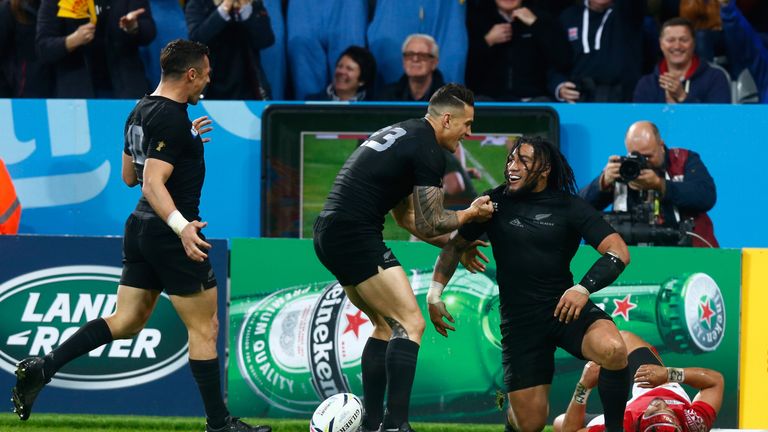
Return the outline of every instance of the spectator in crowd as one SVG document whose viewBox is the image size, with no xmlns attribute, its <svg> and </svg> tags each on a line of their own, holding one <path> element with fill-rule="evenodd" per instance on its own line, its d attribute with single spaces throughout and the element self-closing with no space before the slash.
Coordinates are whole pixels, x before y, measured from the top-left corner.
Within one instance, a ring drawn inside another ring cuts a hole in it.
<svg viewBox="0 0 768 432">
<path fill-rule="evenodd" d="M 659 41 L 664 58 L 660 62 L 652 73 L 642 77 L 635 89 L 634 102 L 666 103 L 731 103 L 730 82 L 723 70 L 711 67 L 708 63 L 695 54 L 695 44 L 692 24 L 686 18 L 673 18 L 662 25 Z"/>
<path fill-rule="evenodd" d="M 442 74 L 437 68 L 439 61 L 439 48 L 434 38 L 426 34 L 416 34 L 408 36 L 402 46 L 402 61 L 404 73 L 398 81 L 387 86 L 383 89 L 378 99 L 390 101 L 428 102 L 433 93 L 445 84 Z"/>
<path fill-rule="evenodd" d="M 307 99 L 308 95 L 314 95 L 322 91 L 333 78 L 335 69 L 342 52 L 352 45 L 366 46 L 365 32 L 367 24 L 368 2 L 364 1 L 334 0 L 290 0 L 287 5 L 286 18 L 287 51 L 289 67 L 292 78 L 295 98 L 299 100 Z"/>
<path fill-rule="evenodd" d="M 575 2 L 572 0 L 533 0 L 533 4 L 540 10 L 543 10 L 547 12 L 549 16 L 554 18 L 559 17 L 564 10 L 571 6 Z"/>
<path fill-rule="evenodd" d="M 274 44 L 274 38 L 269 17 L 261 0 L 188 0 L 185 11 L 190 39 L 209 45 L 211 67 L 214 72 L 205 96 L 211 99 L 265 100 L 270 98 L 270 87 L 265 74 L 261 66 L 259 50 Z"/>
<path fill-rule="evenodd" d="M 40 60 L 52 66 L 55 82 L 53 96 L 65 98 L 140 98 L 149 88 L 137 47 L 149 44 L 155 38 L 156 29 L 147 0 L 114 0 L 106 2 L 90 14 L 86 11 L 71 11 L 80 4 L 87 8 L 87 3 L 68 0 L 42 0 L 37 21 L 36 42 Z"/>
<path fill-rule="evenodd" d="M 757 86 L 760 103 L 768 103 L 768 46 L 763 43 L 760 37 L 738 9 L 733 0 L 720 0 L 723 26 L 728 58 L 734 71 L 740 71 L 745 68 L 749 70 Z"/>
<path fill-rule="evenodd" d="M 396 81 L 402 75 L 402 59 L 399 51 L 404 40 L 413 33 L 429 34 L 438 42 L 441 51 L 440 69 L 446 82 L 464 83 L 465 67 L 468 47 L 466 25 L 466 13 L 467 5 L 465 1 L 451 0 L 424 0 L 414 1 L 392 0 L 377 0 L 372 20 L 367 31 L 368 47 L 376 59 L 378 68 L 377 81 L 382 85 Z"/>
<path fill-rule="evenodd" d="M 736 0 L 737 6 L 751 25 L 766 46 L 768 46 L 768 3 L 764 0 Z"/>
<path fill-rule="evenodd" d="M 0 82 L 5 78 L 6 90 L 0 89 L 0 97 L 17 98 L 45 98 L 51 96 L 52 80 L 50 69 L 39 61 L 35 47 L 35 33 L 37 14 L 40 4 L 39 0 L 9 0 L 0 2 L 0 60 Z"/>
<path fill-rule="evenodd" d="M 260 54 L 261 64 L 271 89 L 271 98 L 274 100 L 282 100 L 286 99 L 286 84 L 288 80 L 286 44 L 286 28 L 282 4 L 283 0 L 263 0 L 265 8 L 270 18 L 271 26 L 275 41 L 271 46 L 261 50 Z"/>
<path fill-rule="evenodd" d="M 467 84 L 476 93 L 495 100 L 508 101 L 552 100 L 554 89 L 547 90 L 547 72 L 553 68 L 565 74 L 569 71 L 572 55 L 564 32 L 557 21 L 551 18 L 545 11 L 538 9 L 528 0 L 482 0 L 477 6 L 468 9 L 467 23 L 469 40 L 469 51 L 467 65 Z"/>
<path fill-rule="evenodd" d="M 694 31 L 695 49 L 696 54 L 702 59 L 709 62 L 713 61 L 715 56 L 723 51 L 722 23 L 720 16 L 720 6 L 718 0 L 680 0 L 680 6 L 679 17 L 687 19 L 691 22 Z"/>
<path fill-rule="evenodd" d="M 157 27 L 156 38 L 149 44 L 139 48 L 140 55 L 144 66 L 145 72 L 151 88 L 155 88 L 159 83 L 161 76 L 160 55 L 163 48 L 170 42 L 177 39 L 189 39 L 189 34 L 185 20 L 184 11 L 182 4 L 179 0 L 149 0 L 153 18 L 156 23 L 163 23 Z"/>
<path fill-rule="evenodd" d="M 691 367 L 683 368 L 664 367 L 662 361 L 654 347 L 634 333 L 623 331 L 621 335 L 629 351 L 628 360 L 631 373 L 632 397 L 627 403 L 624 419 L 624 430 L 628 432 L 660 432 L 667 431 L 690 432 L 705 432 L 710 431 L 723 402 L 724 382 L 722 374 L 712 369 Z M 553 428 L 555 432 L 605 432 L 604 417 L 600 415 L 587 422 L 586 406 L 589 394 L 596 385 L 600 366 L 592 362 L 588 362 L 584 369 L 566 413 L 559 416 L 554 421 Z M 692 401 L 680 384 L 689 385 L 699 391 Z"/>
<path fill-rule="evenodd" d="M 558 100 L 569 102 L 585 101 L 592 102 L 618 102 L 631 100 L 633 90 L 641 74 L 642 58 L 641 54 L 642 30 L 646 2 L 639 0 L 587 0 L 565 10 L 560 17 L 561 24 L 565 28 L 574 56 L 574 65 L 569 78 L 560 74 L 555 74 L 550 85 L 555 88 L 555 94 Z"/>
<path fill-rule="evenodd" d="M 677 228 L 682 220 L 693 219 L 694 225 L 692 246 L 697 247 L 719 247 L 714 234 L 713 224 L 706 212 L 712 208 L 716 201 L 716 190 L 714 182 L 698 153 L 682 148 L 667 148 L 656 125 L 647 121 L 638 121 L 630 126 L 625 137 L 625 146 L 628 154 L 645 158 L 647 166 L 638 172 L 638 176 L 633 180 L 622 177 L 620 157 L 616 155 L 610 156 L 604 169 L 590 184 L 581 190 L 579 194 L 597 209 L 602 210 L 612 204 L 614 212 L 626 212 L 631 211 L 642 205 L 649 205 L 653 210 L 656 225 Z"/>
<path fill-rule="evenodd" d="M 332 101 L 355 101 L 370 100 L 376 74 L 376 62 L 372 55 L 366 48 L 358 46 L 350 46 L 342 53 L 337 61 L 333 81 L 326 88 L 324 92 L 307 96 L 307 100 Z"/>
</svg>

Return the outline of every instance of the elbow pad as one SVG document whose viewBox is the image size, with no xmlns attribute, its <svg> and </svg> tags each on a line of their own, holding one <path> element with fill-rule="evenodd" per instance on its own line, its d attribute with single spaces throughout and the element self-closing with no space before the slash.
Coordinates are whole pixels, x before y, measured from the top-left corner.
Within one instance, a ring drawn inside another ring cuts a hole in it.
<svg viewBox="0 0 768 432">
<path fill-rule="evenodd" d="M 609 285 L 616 280 L 626 267 L 621 259 L 609 252 L 605 252 L 593 265 L 584 276 L 580 282 L 590 293 L 594 293 L 599 290 Z"/>
</svg>

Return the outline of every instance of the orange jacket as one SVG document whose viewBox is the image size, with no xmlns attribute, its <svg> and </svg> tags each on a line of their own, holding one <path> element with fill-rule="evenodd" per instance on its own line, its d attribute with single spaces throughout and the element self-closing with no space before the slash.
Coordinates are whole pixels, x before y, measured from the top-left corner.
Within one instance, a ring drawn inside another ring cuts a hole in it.
<svg viewBox="0 0 768 432">
<path fill-rule="evenodd" d="M 5 234 L 17 234 L 18 230 L 21 212 L 21 206 L 18 199 L 10 176 L 2 159 L 0 157 L 0 235 Z"/>
</svg>

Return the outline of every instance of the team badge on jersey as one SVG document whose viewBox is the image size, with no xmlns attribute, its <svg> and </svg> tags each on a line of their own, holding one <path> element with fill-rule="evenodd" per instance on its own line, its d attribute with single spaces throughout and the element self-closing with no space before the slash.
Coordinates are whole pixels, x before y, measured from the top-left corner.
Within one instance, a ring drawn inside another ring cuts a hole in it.
<svg viewBox="0 0 768 432">
<path fill-rule="evenodd" d="M 165 142 L 163 141 L 159 141 L 157 147 L 156 146 L 156 151 L 162 151 L 166 146 Z"/>
</svg>

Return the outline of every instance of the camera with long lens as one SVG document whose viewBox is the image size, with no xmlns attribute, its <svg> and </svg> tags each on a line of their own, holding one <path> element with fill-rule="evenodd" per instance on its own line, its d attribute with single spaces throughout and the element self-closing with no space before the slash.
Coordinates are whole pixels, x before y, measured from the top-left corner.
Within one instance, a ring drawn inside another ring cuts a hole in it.
<svg viewBox="0 0 768 432">
<path fill-rule="evenodd" d="M 651 204 L 639 204 L 627 212 L 604 212 L 604 218 L 622 237 L 627 245 L 672 246 L 692 246 L 692 238 L 688 233 L 693 231 L 694 224 L 693 219 L 681 220 L 677 228 L 660 225 L 654 222 Z"/>
<path fill-rule="evenodd" d="M 620 157 L 619 177 L 618 181 L 625 183 L 635 180 L 640 174 L 641 170 L 648 168 L 648 161 L 646 157 L 638 152 L 633 152 L 626 156 Z"/>
</svg>

